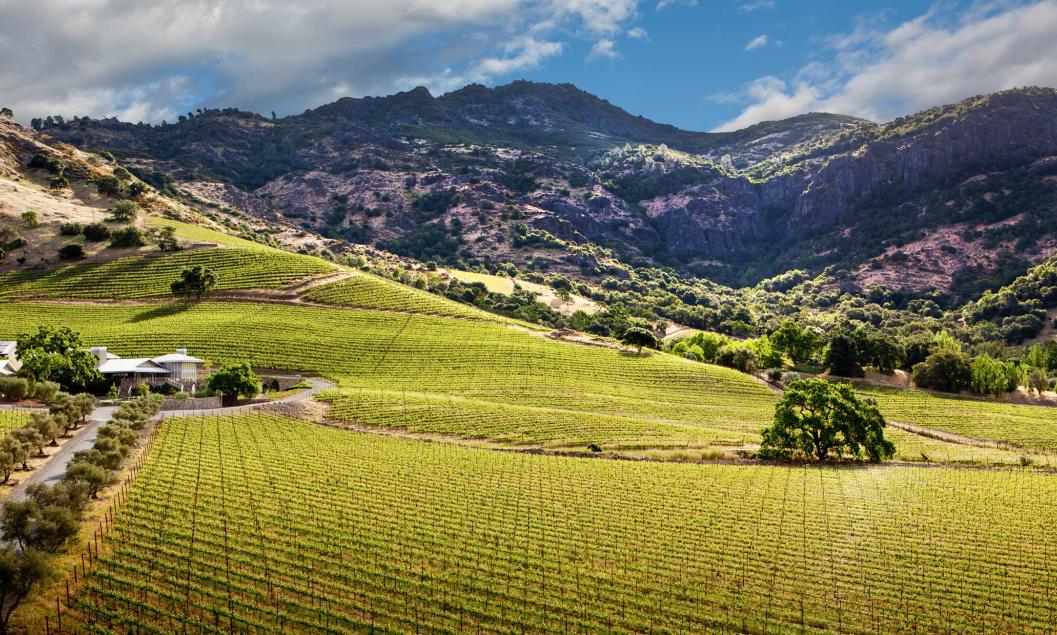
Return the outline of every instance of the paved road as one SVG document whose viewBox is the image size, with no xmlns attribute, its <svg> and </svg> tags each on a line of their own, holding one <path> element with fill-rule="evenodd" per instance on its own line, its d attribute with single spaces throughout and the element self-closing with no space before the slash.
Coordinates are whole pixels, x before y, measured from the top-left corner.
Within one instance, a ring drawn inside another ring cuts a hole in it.
<svg viewBox="0 0 1057 635">
<path fill-rule="evenodd" d="M 49 459 L 44 465 L 40 466 L 14 488 L 6 500 L 19 501 L 26 499 L 26 489 L 37 483 L 57 484 L 64 477 L 67 466 L 77 452 L 93 448 L 99 427 L 109 421 L 118 408 L 112 406 L 96 408 L 89 418 L 89 422 L 78 431 L 73 439 L 66 441 Z M 254 410 L 272 403 L 287 403 L 307 400 L 320 392 L 334 388 L 335 384 L 325 380 L 312 378 L 306 380 L 312 384 L 311 388 L 278 400 L 245 406 L 204 410 L 168 411 L 161 413 L 162 418 L 182 417 L 247 411 Z"/>
<path fill-rule="evenodd" d="M 87 424 L 77 431 L 73 439 L 67 440 L 59 449 L 55 451 L 44 465 L 38 467 L 27 477 L 22 480 L 12 491 L 6 500 L 19 501 L 26 499 L 26 490 L 31 486 L 38 483 L 53 485 L 62 480 L 68 464 L 77 452 L 90 449 L 94 446 L 97 436 L 98 428 L 111 419 L 117 407 L 106 407 L 96 408 L 90 416 Z"/>
</svg>

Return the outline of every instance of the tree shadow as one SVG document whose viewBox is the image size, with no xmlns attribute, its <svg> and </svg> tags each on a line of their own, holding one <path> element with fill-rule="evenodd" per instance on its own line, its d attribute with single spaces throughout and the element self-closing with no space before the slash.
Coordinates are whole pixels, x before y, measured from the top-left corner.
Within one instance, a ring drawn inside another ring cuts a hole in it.
<svg viewBox="0 0 1057 635">
<path fill-rule="evenodd" d="M 134 323 L 143 322 L 178 315 L 191 309 L 192 303 L 179 302 L 181 303 L 164 304 L 156 306 L 136 314 L 128 321 Z"/>
</svg>

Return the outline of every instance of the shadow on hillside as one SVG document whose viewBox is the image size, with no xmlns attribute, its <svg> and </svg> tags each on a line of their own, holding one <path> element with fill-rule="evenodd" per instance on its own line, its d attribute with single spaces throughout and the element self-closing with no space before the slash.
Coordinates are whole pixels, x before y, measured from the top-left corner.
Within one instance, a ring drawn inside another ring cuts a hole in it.
<svg viewBox="0 0 1057 635">
<path fill-rule="evenodd" d="M 189 310 L 193 306 L 189 303 L 180 302 L 178 303 L 159 305 L 136 314 L 128 321 L 132 323 L 144 322 L 156 319 L 174 316 Z"/>
</svg>

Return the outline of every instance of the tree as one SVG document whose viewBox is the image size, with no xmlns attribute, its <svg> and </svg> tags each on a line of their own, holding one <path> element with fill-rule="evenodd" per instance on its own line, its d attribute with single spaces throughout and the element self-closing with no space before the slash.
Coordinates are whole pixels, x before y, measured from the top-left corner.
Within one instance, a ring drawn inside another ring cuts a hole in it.
<svg viewBox="0 0 1057 635">
<path fill-rule="evenodd" d="M 110 175 L 104 175 L 96 178 L 97 191 L 104 196 L 116 197 L 122 194 L 122 183 L 117 177 Z"/>
<path fill-rule="evenodd" d="M 39 382 L 55 381 L 67 389 L 76 386 L 83 386 L 100 379 L 97 367 L 97 359 L 83 344 L 79 334 L 66 327 L 41 326 L 34 334 L 22 334 L 17 339 L 17 348 L 22 364 L 22 372 L 29 374 Z"/>
<path fill-rule="evenodd" d="M 157 232 L 156 241 L 160 251 L 167 252 L 174 252 L 180 250 L 180 246 L 176 236 L 176 231 L 174 227 L 164 227 Z"/>
<path fill-rule="evenodd" d="M 972 360 L 966 354 L 946 348 L 939 348 L 924 361 L 913 367 L 913 380 L 917 386 L 947 392 L 960 392 L 971 388 L 973 376 Z"/>
<path fill-rule="evenodd" d="M 6 484 L 9 480 L 11 474 L 17 463 L 11 453 L 7 452 L 0 448 L 0 472 L 3 478 L 1 482 Z"/>
<path fill-rule="evenodd" d="M 885 336 L 879 336 L 874 338 L 870 342 L 870 362 L 880 373 L 891 374 L 902 363 L 904 355 L 904 351 L 901 345 L 893 338 Z"/>
<path fill-rule="evenodd" d="M 0 116 L 9 118 L 13 118 L 13 112 L 11 108 L 6 107 L 2 107 L 0 110 Z M 273 114 L 274 116 L 274 111 Z"/>
<path fill-rule="evenodd" d="M 810 361 L 822 344 L 821 338 L 813 329 L 801 327 L 793 321 L 786 321 L 771 336 L 771 342 L 779 350 L 788 355 L 793 362 L 798 365 Z"/>
<path fill-rule="evenodd" d="M 16 438 L 9 434 L 0 439 L 0 455 L 10 456 L 13 465 L 21 465 L 25 470 L 27 467 L 28 453 L 22 443 Z M 9 473 L 5 478 L 5 483 L 9 475 Z"/>
<path fill-rule="evenodd" d="M 222 394 L 225 404 L 231 404 L 239 395 L 250 399 L 260 393 L 260 381 L 248 364 L 244 364 L 234 365 L 223 368 L 210 377 L 207 384 L 210 391 Z"/>
<path fill-rule="evenodd" d="M 861 361 L 859 341 L 855 335 L 847 331 L 839 331 L 831 339 L 828 346 L 824 363 L 829 370 L 830 374 L 845 377 L 860 377 L 864 374 Z"/>
<path fill-rule="evenodd" d="M 71 243 L 65 245 L 58 250 L 59 257 L 63 260 L 81 260 L 85 258 L 86 254 L 83 246 L 76 243 Z"/>
<path fill-rule="evenodd" d="M 198 300 L 217 284 L 217 278 L 212 271 L 200 265 L 196 265 L 184 269 L 181 274 L 181 278 L 171 284 L 172 295 L 183 296 L 189 299 L 193 296 Z"/>
<path fill-rule="evenodd" d="M 109 482 L 109 475 L 106 469 L 98 465 L 84 461 L 71 462 L 64 477 L 67 481 L 84 483 L 87 487 L 89 493 L 92 498 L 97 498 L 97 493 Z"/>
<path fill-rule="evenodd" d="M 1049 379 L 1046 372 L 1039 368 L 1032 368 L 1028 374 L 1028 387 L 1040 394 L 1049 389 Z"/>
<path fill-rule="evenodd" d="M 0 634 L 6 635 L 11 616 L 25 598 L 29 595 L 35 584 L 46 576 L 48 572 L 47 562 L 43 556 L 34 550 L 24 550 L 20 553 L 9 545 L 0 554 Z"/>
<path fill-rule="evenodd" d="M 640 354 L 644 347 L 656 348 L 657 342 L 656 337 L 649 330 L 639 327 L 631 327 L 626 330 L 621 340 L 623 344 L 636 347 Z"/>
<path fill-rule="evenodd" d="M 107 220 L 114 222 L 127 223 L 133 222 L 136 218 L 139 210 L 138 206 L 133 200 L 123 199 L 116 202 L 110 209 L 110 215 Z"/>
<path fill-rule="evenodd" d="M 885 421 L 876 405 L 858 398 L 850 384 L 832 384 L 819 378 L 793 381 L 777 405 L 772 426 L 762 431 L 763 439 L 760 452 L 760 457 L 789 459 L 800 453 L 825 461 L 834 453 L 840 459 L 845 453 L 856 458 L 865 457 L 874 462 L 890 458 L 895 452 L 894 445 L 884 437 Z"/>
</svg>

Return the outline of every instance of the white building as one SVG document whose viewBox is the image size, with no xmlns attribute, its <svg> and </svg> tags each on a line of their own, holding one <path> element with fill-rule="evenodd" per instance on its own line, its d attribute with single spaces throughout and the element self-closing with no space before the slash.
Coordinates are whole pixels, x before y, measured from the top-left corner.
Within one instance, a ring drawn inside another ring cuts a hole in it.
<svg viewBox="0 0 1057 635">
<path fill-rule="evenodd" d="M 0 376 L 9 376 L 13 375 L 20 369 L 21 365 L 17 357 L 17 343 L 13 341 L 0 341 Z"/>
<path fill-rule="evenodd" d="M 91 351 L 99 361 L 97 367 L 100 373 L 106 377 L 116 379 L 119 386 L 119 394 L 127 394 L 133 388 L 143 383 L 156 386 L 169 383 L 181 390 L 193 393 L 197 390 L 199 372 L 204 363 L 201 359 L 189 356 L 186 349 L 178 349 L 173 353 L 154 358 L 122 358 L 108 351 L 106 347 L 92 347 Z"/>
</svg>

